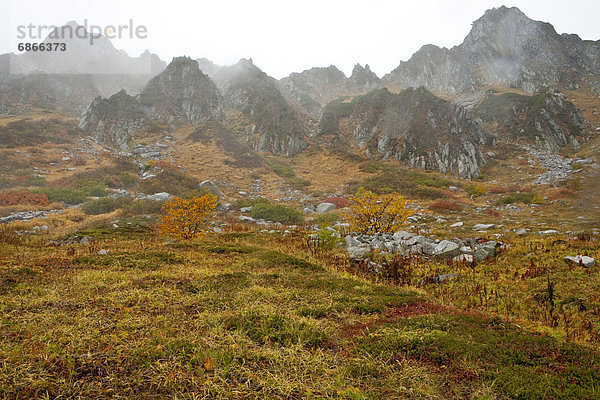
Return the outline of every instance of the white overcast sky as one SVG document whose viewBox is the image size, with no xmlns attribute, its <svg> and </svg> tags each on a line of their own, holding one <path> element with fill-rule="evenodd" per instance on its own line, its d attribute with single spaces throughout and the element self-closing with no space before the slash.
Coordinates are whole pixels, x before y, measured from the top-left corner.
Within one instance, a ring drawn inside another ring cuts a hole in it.
<svg viewBox="0 0 600 400">
<path fill-rule="evenodd" d="M 430 43 L 447 48 L 460 44 L 470 29 L 471 23 L 482 15 L 486 9 L 503 5 L 518 7 L 531 18 L 552 23 L 559 33 L 575 33 L 584 39 L 600 40 L 600 0 L 533 0 L 509 1 L 477 0 L 373 0 L 365 1 L 343 0 L 297 0 L 292 1 L 246 0 L 194 1 L 170 0 L 0 0 L 0 53 L 17 52 L 17 25 L 61 25 L 71 20 L 102 26 L 127 24 L 131 18 L 136 25 L 145 25 L 149 33 L 146 39 L 122 39 L 113 41 L 116 47 L 136 56 L 147 49 L 169 62 L 173 56 L 187 55 L 194 58 L 205 57 L 221 65 L 234 64 L 238 59 L 251 57 L 265 72 L 277 78 L 315 66 L 335 65 L 349 75 L 355 63 L 368 64 L 380 76 L 394 69 L 401 60 L 406 60 L 423 45 Z"/>
</svg>

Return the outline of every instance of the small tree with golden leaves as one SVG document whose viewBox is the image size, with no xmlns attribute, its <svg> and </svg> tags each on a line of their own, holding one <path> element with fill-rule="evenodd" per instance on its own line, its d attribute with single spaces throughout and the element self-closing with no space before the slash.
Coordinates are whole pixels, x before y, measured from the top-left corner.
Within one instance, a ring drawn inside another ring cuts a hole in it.
<svg viewBox="0 0 600 400">
<path fill-rule="evenodd" d="M 169 201 L 164 203 L 161 209 L 162 215 L 158 226 L 162 234 L 173 236 L 182 239 L 188 239 L 201 236 L 205 233 L 208 225 L 215 213 L 217 205 L 217 197 L 211 194 L 207 194 L 200 197 L 195 197 L 190 201 L 177 197 Z"/>
<path fill-rule="evenodd" d="M 343 214 L 350 223 L 351 230 L 365 234 L 386 233 L 392 233 L 397 231 L 400 227 L 406 223 L 407 219 L 414 212 L 407 209 L 405 199 L 397 193 L 378 195 L 370 191 L 361 188 L 355 196 L 350 197 L 349 211 Z"/>
</svg>

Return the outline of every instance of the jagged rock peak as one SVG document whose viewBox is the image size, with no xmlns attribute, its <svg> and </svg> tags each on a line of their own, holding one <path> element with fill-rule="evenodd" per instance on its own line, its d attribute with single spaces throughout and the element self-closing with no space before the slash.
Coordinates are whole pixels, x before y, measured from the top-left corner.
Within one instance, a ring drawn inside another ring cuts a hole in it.
<svg viewBox="0 0 600 400">
<path fill-rule="evenodd" d="M 154 107 L 154 112 L 159 114 L 167 112 L 176 116 L 184 116 L 188 123 L 199 123 L 209 119 L 220 119 L 223 114 L 223 107 L 222 100 L 216 87 L 209 77 L 200 70 L 198 62 L 190 58 L 191 57 L 175 57 L 165 70 L 151 80 L 140 94 L 140 101 L 145 107 Z"/>
<path fill-rule="evenodd" d="M 487 10 L 483 16 L 474 22 L 471 30 L 460 47 L 470 51 L 479 52 L 486 56 L 507 57 L 513 57 L 520 58 L 525 57 L 531 52 L 537 52 L 552 48 L 555 43 L 560 38 L 551 24 L 532 20 L 515 7 L 508 8 L 503 6 L 499 8 Z"/>
<path fill-rule="evenodd" d="M 368 80 L 380 80 L 375 73 L 371 71 L 370 66 L 366 63 L 364 67 L 360 65 L 362 64 L 357 63 L 353 68 L 352 73 L 349 79 L 353 81 Z"/>
<path fill-rule="evenodd" d="M 181 56 L 177 57 L 174 57 L 171 62 L 167 66 L 163 74 L 173 74 L 173 72 L 181 69 L 182 68 L 190 68 L 190 71 L 194 72 L 198 72 L 203 75 L 204 75 L 200 69 L 198 62 L 190 57 L 186 56 Z"/>
<path fill-rule="evenodd" d="M 375 73 L 371 71 L 369 66 L 367 63 L 364 68 L 360 64 L 356 64 L 353 69 L 351 76 L 348 80 L 350 85 L 358 91 L 366 91 L 378 88 L 380 87 L 381 80 Z"/>
</svg>

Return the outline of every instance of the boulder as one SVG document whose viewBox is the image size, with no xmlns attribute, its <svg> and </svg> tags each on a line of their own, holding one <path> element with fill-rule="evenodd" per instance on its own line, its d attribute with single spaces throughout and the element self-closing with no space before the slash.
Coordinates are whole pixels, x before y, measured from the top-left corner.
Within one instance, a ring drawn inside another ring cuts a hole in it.
<svg viewBox="0 0 600 400">
<path fill-rule="evenodd" d="M 413 246 L 417 244 L 418 244 L 418 239 L 415 237 L 411 237 L 410 239 L 404 240 L 400 243 L 403 245 L 408 247 Z"/>
<path fill-rule="evenodd" d="M 457 222 L 453 224 L 450 225 L 450 227 L 460 227 L 464 225 L 464 223 L 459 221 L 460 222 Z"/>
<path fill-rule="evenodd" d="M 423 245 L 427 240 L 424 236 L 418 235 L 420 236 L 415 236 L 413 239 L 415 240 L 417 244 Z"/>
<path fill-rule="evenodd" d="M 370 245 L 371 249 L 376 249 L 380 247 L 380 246 L 383 242 L 380 240 L 376 238 L 375 237 L 372 241 L 371 239 Z"/>
<path fill-rule="evenodd" d="M 551 230 L 540 231 L 540 234 L 546 234 L 548 235 L 553 234 L 557 234 L 560 232 L 558 231 L 553 229 L 549 229 Z"/>
<path fill-rule="evenodd" d="M 480 262 L 488 258 L 490 258 L 494 257 L 496 253 L 495 248 L 495 246 L 486 244 L 476 249 L 474 256 L 477 262 Z"/>
<path fill-rule="evenodd" d="M 595 261 L 592 257 L 586 256 L 579 255 L 575 256 L 567 256 L 565 257 L 565 261 L 569 264 L 573 265 L 582 266 L 586 268 L 590 268 L 594 266 L 595 265 Z"/>
<path fill-rule="evenodd" d="M 345 236 L 345 240 L 347 247 L 355 247 L 361 245 L 361 242 L 360 242 L 356 239 L 350 235 Z"/>
<path fill-rule="evenodd" d="M 321 213 L 323 213 L 331 211 L 336 209 L 337 208 L 335 204 L 326 202 L 319 204 L 316 209 L 316 212 Z"/>
<path fill-rule="evenodd" d="M 447 240 L 443 240 L 436 245 L 433 255 L 440 258 L 444 258 L 451 259 L 456 256 L 460 254 L 460 246 L 452 241 Z"/>
<path fill-rule="evenodd" d="M 143 198 L 147 200 L 162 201 L 167 201 L 172 199 L 173 195 L 170 194 L 165 192 L 159 192 L 161 193 L 157 193 L 150 195 L 146 196 Z"/>
<path fill-rule="evenodd" d="M 411 233 L 403 231 L 399 231 L 395 233 L 394 232 L 393 239 L 398 242 L 402 240 L 406 240 L 410 239 L 415 235 Z"/>
<path fill-rule="evenodd" d="M 219 190 L 215 183 L 210 180 L 206 180 L 198 184 L 198 190 L 201 192 L 207 192 L 217 197 L 219 197 Z"/>
<path fill-rule="evenodd" d="M 475 230 L 486 230 L 493 229 L 495 226 L 495 224 L 477 224 L 473 226 L 474 231 Z"/>
<path fill-rule="evenodd" d="M 445 281 L 448 280 L 456 278 L 459 276 L 457 273 L 448 273 L 450 274 L 445 274 L 437 276 L 434 277 L 429 279 L 431 282 L 436 283 L 440 283 Z"/>
<path fill-rule="evenodd" d="M 82 245 L 86 245 L 94 241 L 96 239 L 92 236 L 85 236 L 78 242 Z"/>
<path fill-rule="evenodd" d="M 425 255 L 429 255 L 430 256 L 434 255 L 436 247 L 436 246 L 433 242 L 429 241 L 424 241 L 426 242 L 422 243 L 422 250 Z"/>
<path fill-rule="evenodd" d="M 398 247 L 396 243 L 392 241 L 386 241 L 384 245 L 387 252 L 394 253 L 398 250 Z"/>
<path fill-rule="evenodd" d="M 370 252 L 370 249 L 368 245 L 362 245 L 353 247 L 349 247 L 347 250 L 350 259 L 360 259 Z"/>
<path fill-rule="evenodd" d="M 418 244 L 416 245 L 409 247 L 406 252 L 408 255 L 419 255 L 423 254 L 423 246 Z"/>
</svg>

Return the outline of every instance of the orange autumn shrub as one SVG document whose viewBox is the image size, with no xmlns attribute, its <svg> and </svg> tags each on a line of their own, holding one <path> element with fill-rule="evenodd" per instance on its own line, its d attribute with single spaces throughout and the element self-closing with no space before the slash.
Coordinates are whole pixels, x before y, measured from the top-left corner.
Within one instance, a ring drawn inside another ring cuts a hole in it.
<svg viewBox="0 0 600 400">
<path fill-rule="evenodd" d="M 205 234 L 209 223 L 215 213 L 217 205 L 217 197 L 211 194 L 207 194 L 200 197 L 195 197 L 190 201 L 177 197 L 169 201 L 164 203 L 161 209 L 162 215 L 158 227 L 162 234 L 171 236 L 182 239 L 188 239 L 201 236 Z"/>
<path fill-rule="evenodd" d="M 356 195 L 350 197 L 349 211 L 343 214 L 350 224 L 350 230 L 366 234 L 385 233 L 392 233 L 397 231 L 403 225 L 407 222 L 407 218 L 414 212 L 406 208 L 407 203 L 403 197 L 397 193 L 378 195 L 370 191 L 361 188 Z"/>
<path fill-rule="evenodd" d="M 0 206 L 27 205 L 32 205 L 45 206 L 49 203 L 47 195 L 43 194 L 33 193 L 27 190 L 22 190 L 18 191 L 7 191 L 0 193 Z"/>
</svg>

